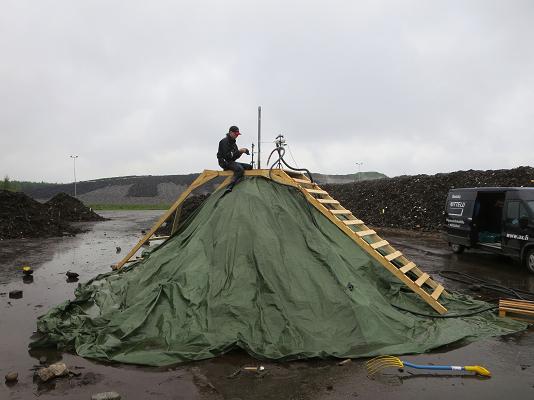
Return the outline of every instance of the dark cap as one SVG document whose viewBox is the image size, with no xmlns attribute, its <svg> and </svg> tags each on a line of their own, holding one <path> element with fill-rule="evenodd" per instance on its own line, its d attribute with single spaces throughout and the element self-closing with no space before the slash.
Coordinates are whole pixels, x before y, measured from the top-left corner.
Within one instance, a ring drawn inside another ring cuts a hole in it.
<svg viewBox="0 0 534 400">
<path fill-rule="evenodd" d="M 229 128 L 229 132 L 233 132 L 239 134 L 240 134 L 239 129 L 237 126 L 232 126 Z"/>
</svg>

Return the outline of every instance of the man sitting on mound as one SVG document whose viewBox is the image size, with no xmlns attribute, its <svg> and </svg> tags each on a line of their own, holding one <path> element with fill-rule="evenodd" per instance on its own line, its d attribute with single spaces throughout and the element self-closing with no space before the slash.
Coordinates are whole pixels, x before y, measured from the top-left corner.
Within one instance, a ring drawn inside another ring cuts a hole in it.
<svg viewBox="0 0 534 400">
<path fill-rule="evenodd" d="M 235 162 L 244 153 L 248 155 L 250 154 L 247 148 L 238 149 L 236 142 L 237 138 L 240 134 L 238 126 L 231 126 L 225 138 L 220 141 L 217 154 L 218 163 L 223 170 L 230 170 L 234 171 L 233 179 L 226 189 L 226 192 L 231 192 L 233 188 L 242 178 L 244 174 L 244 170 L 252 170 L 252 165 L 244 163 Z"/>
</svg>

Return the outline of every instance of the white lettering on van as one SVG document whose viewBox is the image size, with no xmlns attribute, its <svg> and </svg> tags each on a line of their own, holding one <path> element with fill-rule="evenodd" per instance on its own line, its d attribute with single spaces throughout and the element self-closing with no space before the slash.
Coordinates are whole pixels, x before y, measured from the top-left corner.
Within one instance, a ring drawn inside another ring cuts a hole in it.
<svg viewBox="0 0 534 400">
<path fill-rule="evenodd" d="M 517 235 L 519 234 L 506 233 L 506 237 L 510 239 L 523 240 L 527 241 L 529 240 L 529 236 L 527 235 Z"/>
</svg>

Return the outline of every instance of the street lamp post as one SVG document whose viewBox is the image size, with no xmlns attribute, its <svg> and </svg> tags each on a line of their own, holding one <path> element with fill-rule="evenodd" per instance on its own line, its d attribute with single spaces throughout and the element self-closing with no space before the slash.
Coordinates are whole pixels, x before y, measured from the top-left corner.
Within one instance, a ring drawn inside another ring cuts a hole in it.
<svg viewBox="0 0 534 400">
<path fill-rule="evenodd" d="M 363 162 L 357 162 L 356 164 L 358 167 L 358 181 L 361 181 L 361 167 L 363 164 Z"/>
<path fill-rule="evenodd" d="M 76 160 L 78 157 L 78 155 L 70 155 L 70 159 L 71 157 L 73 159 L 74 171 L 74 195 L 75 199 L 77 197 L 76 184 Z"/>
</svg>

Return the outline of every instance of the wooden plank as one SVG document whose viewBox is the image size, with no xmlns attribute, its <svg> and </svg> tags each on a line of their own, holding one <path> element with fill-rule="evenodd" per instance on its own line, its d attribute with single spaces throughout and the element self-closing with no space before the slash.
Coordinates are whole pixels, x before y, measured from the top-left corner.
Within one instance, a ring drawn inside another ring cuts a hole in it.
<svg viewBox="0 0 534 400">
<path fill-rule="evenodd" d="M 321 189 L 312 189 L 304 188 L 308 193 L 315 194 L 322 194 L 324 195 L 329 193 Z"/>
<path fill-rule="evenodd" d="M 315 184 L 309 180 L 305 179 L 293 178 L 294 181 L 301 184 L 313 184 L 311 185 Z"/>
<path fill-rule="evenodd" d="M 340 204 L 339 201 L 332 199 L 316 199 L 322 204 Z"/>
<path fill-rule="evenodd" d="M 499 306 L 505 306 L 516 308 L 520 308 L 530 310 L 534 310 L 534 302 L 529 301 L 525 300 L 499 299 Z"/>
<path fill-rule="evenodd" d="M 386 240 L 383 240 L 370 244 L 371 247 L 376 250 L 376 249 L 389 245 L 389 241 L 388 243 Z"/>
<path fill-rule="evenodd" d="M 292 180 L 297 179 L 305 180 L 307 181 L 311 181 L 309 176 L 306 174 L 301 172 L 288 170 L 282 169 L 275 169 L 279 172 Z"/>
<path fill-rule="evenodd" d="M 509 312 L 512 313 L 517 314 L 530 316 L 534 316 L 534 311 L 526 310 L 520 308 L 504 307 L 499 307 L 499 311 Z"/>
<path fill-rule="evenodd" d="M 423 273 L 415 282 L 416 285 L 420 287 L 427 281 L 430 277 L 428 273 Z"/>
<path fill-rule="evenodd" d="M 373 235 L 377 233 L 373 230 L 365 230 L 363 231 L 354 232 L 360 237 L 363 237 Z"/>
<path fill-rule="evenodd" d="M 364 223 L 364 222 L 358 219 L 353 219 L 349 220 L 345 220 L 342 222 L 346 225 L 363 225 Z"/>
<path fill-rule="evenodd" d="M 332 214 L 337 215 L 348 215 L 353 213 L 349 210 L 344 209 L 342 210 L 338 210 L 332 209 L 334 210 L 329 210 Z"/>
<path fill-rule="evenodd" d="M 217 187 L 215 191 L 217 191 L 229 185 L 233 178 L 233 175 L 230 175 Z"/>
<path fill-rule="evenodd" d="M 499 317 L 507 317 L 526 322 L 531 323 L 533 322 L 534 314 L 534 301 L 512 299 L 499 299 Z M 526 318 L 521 318 L 522 315 Z M 506 315 L 509 313 L 511 315 Z"/>
<path fill-rule="evenodd" d="M 138 258 L 129 260 L 125 263 L 130 263 L 137 262 L 143 260 L 143 258 L 141 257 Z"/>
<path fill-rule="evenodd" d="M 444 289 L 445 288 L 441 285 L 438 285 L 436 289 L 435 289 L 431 295 L 431 297 L 437 300 L 442 293 Z"/>
<path fill-rule="evenodd" d="M 501 302 L 500 300 L 499 305 L 500 306 L 506 307 L 521 308 L 527 310 L 529 310 L 534 311 L 534 306 L 526 304 L 510 302 Z"/>
<path fill-rule="evenodd" d="M 409 262 L 409 263 L 405 265 L 398 270 L 404 274 L 405 274 L 417 266 L 416 265 L 414 262 Z"/>
<path fill-rule="evenodd" d="M 154 236 L 150 238 L 149 241 L 166 240 L 171 236 Z"/>
<path fill-rule="evenodd" d="M 390 262 L 395 259 L 403 255 L 402 254 L 400 251 L 396 251 L 392 253 L 385 256 L 386 260 L 390 261 Z"/>
</svg>

